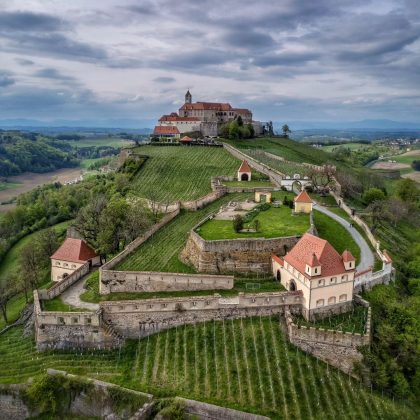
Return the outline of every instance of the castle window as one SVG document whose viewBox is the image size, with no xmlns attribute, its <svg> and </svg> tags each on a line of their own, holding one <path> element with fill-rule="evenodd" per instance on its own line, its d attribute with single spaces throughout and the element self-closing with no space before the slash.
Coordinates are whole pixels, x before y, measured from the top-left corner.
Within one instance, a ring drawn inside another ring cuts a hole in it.
<svg viewBox="0 0 420 420">
<path fill-rule="evenodd" d="M 205 301 L 205 303 L 208 307 L 210 305 L 210 301 Z"/>
<path fill-rule="evenodd" d="M 315 274 L 319 273 L 318 272 L 318 269 L 316 267 L 315 269 Z"/>
<path fill-rule="evenodd" d="M 72 268 L 76 268 L 76 265 L 74 264 L 72 264 Z"/>
<path fill-rule="evenodd" d="M 324 284 L 324 280 L 322 279 L 318 281 L 318 285 L 321 286 L 325 285 Z"/>
<path fill-rule="evenodd" d="M 66 263 L 63 264 L 64 267 L 68 267 L 68 264 Z"/>
<path fill-rule="evenodd" d="M 197 306 L 197 302 L 195 301 L 193 301 L 192 304 L 193 307 Z"/>
<path fill-rule="evenodd" d="M 324 299 L 320 299 L 316 301 L 316 305 L 317 307 L 321 307 L 324 306 Z"/>
<path fill-rule="evenodd" d="M 330 280 L 330 283 L 336 283 L 337 278 L 336 277 L 332 277 Z"/>
<path fill-rule="evenodd" d="M 342 294 L 341 296 L 340 294 L 339 301 L 342 302 L 347 300 L 347 294 Z"/>
<path fill-rule="evenodd" d="M 148 309 L 152 309 L 153 305 L 149 304 L 147 306 Z"/>
<path fill-rule="evenodd" d="M 328 300 L 328 304 L 331 305 L 336 303 L 336 297 L 332 296 L 334 297 L 330 297 Z"/>
<path fill-rule="evenodd" d="M 348 280 L 348 276 L 347 275 L 343 275 L 342 278 L 343 281 L 347 281 Z"/>
<path fill-rule="evenodd" d="M 58 317 L 58 323 L 61 324 L 65 324 L 64 318 L 62 317 Z"/>
<path fill-rule="evenodd" d="M 255 303 L 256 301 L 255 297 L 254 299 L 253 297 L 251 300 L 252 303 Z"/>
<path fill-rule="evenodd" d="M 75 324 L 79 323 L 78 322 L 78 318 L 74 317 L 72 319 L 72 323 Z"/>
<path fill-rule="evenodd" d="M 167 306 L 166 302 L 165 304 L 164 302 L 161 306 L 162 308 L 166 308 Z"/>
<path fill-rule="evenodd" d="M 56 263 L 57 266 L 60 266 L 61 264 L 58 260 Z"/>
<path fill-rule="evenodd" d="M 86 322 L 87 324 L 91 324 L 91 318 L 86 318 Z"/>
</svg>

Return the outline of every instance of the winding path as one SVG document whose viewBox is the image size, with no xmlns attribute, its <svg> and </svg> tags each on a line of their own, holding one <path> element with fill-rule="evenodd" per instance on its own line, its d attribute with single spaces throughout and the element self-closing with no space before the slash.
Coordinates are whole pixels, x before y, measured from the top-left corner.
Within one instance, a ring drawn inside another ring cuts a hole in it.
<svg viewBox="0 0 420 420">
<path fill-rule="evenodd" d="M 314 204 L 314 209 L 319 211 L 325 214 L 339 223 L 344 227 L 345 227 L 359 247 L 360 249 L 360 261 L 357 266 L 357 270 L 359 272 L 374 266 L 374 255 L 367 242 L 355 227 L 351 227 L 348 221 L 340 216 L 332 212 L 326 208 L 318 204 Z"/>
<path fill-rule="evenodd" d="M 92 273 L 94 271 L 91 271 L 84 276 L 61 294 L 61 298 L 63 302 L 74 307 L 86 309 L 91 311 L 95 311 L 99 309 L 99 305 L 94 303 L 85 302 L 80 299 L 80 296 L 85 290 L 84 286 L 87 279 Z"/>
</svg>

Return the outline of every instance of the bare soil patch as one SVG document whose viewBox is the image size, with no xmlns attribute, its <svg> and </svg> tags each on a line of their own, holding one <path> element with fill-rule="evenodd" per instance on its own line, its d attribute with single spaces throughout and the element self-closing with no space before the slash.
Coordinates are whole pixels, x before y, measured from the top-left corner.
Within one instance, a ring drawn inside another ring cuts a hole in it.
<svg viewBox="0 0 420 420">
<path fill-rule="evenodd" d="M 62 183 L 76 179 L 81 175 L 82 171 L 80 167 L 75 168 L 64 168 L 50 172 L 41 174 L 28 172 L 15 176 L 11 176 L 6 179 L 10 182 L 21 183 L 15 188 L 7 189 L 0 191 L 0 203 L 11 200 L 18 195 L 29 191 L 41 185 L 49 183 L 58 182 Z M 9 210 L 15 206 L 15 204 L 7 204 L 5 205 L 0 205 L 0 213 Z"/>
<path fill-rule="evenodd" d="M 409 178 L 419 183 L 420 183 L 420 173 L 419 171 L 415 171 L 413 172 L 412 172 L 402 175 L 403 178 Z"/>
<path fill-rule="evenodd" d="M 410 165 L 402 163 L 381 162 L 377 162 L 370 168 L 374 169 L 391 170 L 396 170 L 401 169 L 410 168 Z"/>
<path fill-rule="evenodd" d="M 417 150 L 412 150 L 403 154 L 399 155 L 402 156 L 415 156 L 420 157 L 420 149 L 415 149 Z"/>
</svg>

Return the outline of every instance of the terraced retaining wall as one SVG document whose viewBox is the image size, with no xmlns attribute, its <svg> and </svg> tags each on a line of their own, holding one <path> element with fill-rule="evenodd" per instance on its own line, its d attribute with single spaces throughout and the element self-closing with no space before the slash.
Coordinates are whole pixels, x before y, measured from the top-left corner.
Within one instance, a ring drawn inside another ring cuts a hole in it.
<svg viewBox="0 0 420 420">
<path fill-rule="evenodd" d="M 100 284 L 100 294 L 104 295 L 117 292 L 137 292 L 172 291 L 232 289 L 234 284 L 234 280 L 233 276 L 224 276 L 174 273 L 156 272 L 139 272 L 117 271 L 106 271 L 102 273 Z"/>
<path fill-rule="evenodd" d="M 133 338 L 144 337 L 163 330 L 187 324 L 212 320 L 234 319 L 242 317 L 259 316 L 265 316 L 282 313 L 287 305 L 292 312 L 300 313 L 301 307 L 301 292 L 274 292 L 270 293 L 250 294 L 241 293 L 236 297 L 224 298 L 219 295 L 190 297 L 151 299 L 127 301 L 107 301 L 100 304 L 105 321 L 113 326 L 118 333 L 127 338 Z"/>
<path fill-rule="evenodd" d="M 301 236 L 295 236 L 269 239 L 259 238 L 253 238 L 225 240 L 205 240 L 192 229 L 188 239 L 186 245 L 181 254 L 181 260 L 188 264 L 192 264 L 198 272 L 207 273 L 258 272 L 271 273 L 271 257 L 272 253 L 281 256 L 285 255 L 298 241 Z"/>
</svg>

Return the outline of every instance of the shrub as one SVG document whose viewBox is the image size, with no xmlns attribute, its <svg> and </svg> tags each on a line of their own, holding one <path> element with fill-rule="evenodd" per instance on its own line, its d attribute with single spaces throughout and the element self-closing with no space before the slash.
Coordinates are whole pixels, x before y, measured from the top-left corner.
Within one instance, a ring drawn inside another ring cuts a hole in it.
<svg viewBox="0 0 420 420">
<path fill-rule="evenodd" d="M 377 188 L 370 188 L 370 189 L 366 191 L 363 195 L 363 201 L 368 205 L 375 201 L 381 201 L 385 199 L 385 195 L 383 191 Z"/>
<path fill-rule="evenodd" d="M 236 215 L 233 220 L 233 227 L 236 233 L 240 232 L 243 229 L 244 221 L 243 217 L 240 215 Z"/>
</svg>

